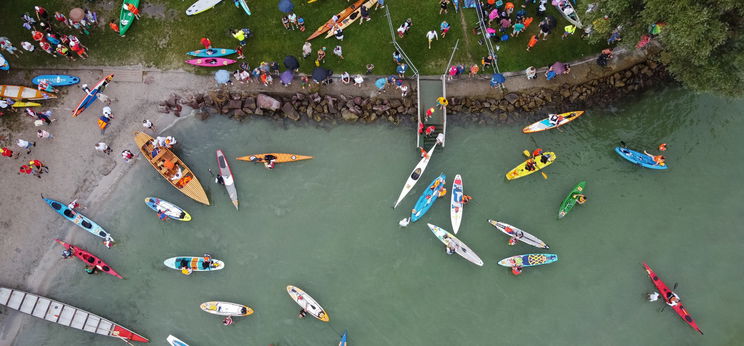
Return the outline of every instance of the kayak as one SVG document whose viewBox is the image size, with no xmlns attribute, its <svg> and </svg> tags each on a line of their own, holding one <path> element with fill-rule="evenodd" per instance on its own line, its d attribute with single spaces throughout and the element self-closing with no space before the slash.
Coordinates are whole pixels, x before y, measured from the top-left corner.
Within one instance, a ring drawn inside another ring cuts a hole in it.
<svg viewBox="0 0 744 346">
<path fill-rule="evenodd" d="M 105 273 L 109 274 L 118 278 L 123 279 L 117 272 L 98 257 L 83 249 L 73 245 L 65 242 L 55 238 L 55 241 L 63 246 L 68 250 L 71 250 L 73 255 L 88 265 L 93 265 L 99 270 Z"/>
<path fill-rule="evenodd" d="M 347 343 L 348 334 L 346 330 L 345 330 L 342 336 L 340 341 L 339 342 L 339 346 L 345 346 L 349 345 Z"/>
<path fill-rule="evenodd" d="M 189 346 L 189 345 L 178 338 L 172 335 L 170 335 L 167 337 L 167 341 L 170 345 L 171 346 Z"/>
<path fill-rule="evenodd" d="M 330 319 L 327 313 L 311 296 L 301 289 L 297 287 L 289 284 L 286 288 L 289 295 L 297 304 L 301 306 L 304 311 L 310 314 L 316 318 L 324 322 L 329 322 Z"/>
<path fill-rule="evenodd" d="M 16 102 L 11 106 L 14 108 L 22 108 L 37 107 L 41 106 L 41 104 L 33 102 Z"/>
<path fill-rule="evenodd" d="M 407 180 L 393 208 L 396 208 L 399 204 L 416 184 L 424 172 L 429 162 L 438 143 L 437 141 L 428 152 L 426 156 L 422 158 L 412 171 Z"/>
<path fill-rule="evenodd" d="M 410 220 L 412 222 L 419 220 L 432 206 L 439 196 L 440 191 L 444 188 L 446 175 L 443 173 L 432 181 L 432 182 L 425 190 L 420 197 L 412 210 Z"/>
<path fill-rule="evenodd" d="M 536 169 L 529 171 L 525 169 L 527 162 L 533 158 L 531 158 L 525 161 L 507 173 L 505 177 L 509 180 L 513 180 L 529 175 L 538 171 L 548 166 L 554 162 L 557 157 L 554 152 L 547 152 L 542 154 L 548 156 L 548 159 L 546 163 L 541 162 L 540 158 L 535 159 L 536 165 Z"/>
<path fill-rule="evenodd" d="M 219 173 L 222 178 L 224 182 L 224 185 L 232 202 L 237 210 L 239 202 L 238 200 L 236 187 L 234 181 L 233 175 L 230 168 L 226 158 L 224 154 L 221 150 L 217 150 L 216 155 L 219 169 Z"/>
<path fill-rule="evenodd" d="M 355 10 L 346 18 L 338 22 L 335 26 L 338 28 L 345 29 L 358 20 L 360 20 L 362 16 L 361 13 L 361 6 Z M 366 7 L 368 11 L 379 1 L 375 0 L 367 0 L 362 6 Z M 334 36 L 334 32 L 335 28 L 331 28 L 328 32 L 325 38 L 330 38 Z"/>
<path fill-rule="evenodd" d="M 534 123 L 528 126 L 523 129 L 523 133 L 532 133 L 544 131 L 560 127 L 576 119 L 586 112 L 583 111 L 574 111 L 558 114 L 556 115 L 563 117 L 563 119 L 557 123 L 553 123 L 550 121 L 550 117 L 557 114 L 549 114 L 548 118 L 542 120 Z"/>
<path fill-rule="evenodd" d="M 450 214 L 453 231 L 456 235 L 461 223 L 463 212 L 463 186 L 461 177 L 458 173 L 454 179 L 451 194 L 451 207 Z"/>
<path fill-rule="evenodd" d="M 493 226 L 507 235 L 523 242 L 529 245 L 534 246 L 540 248 L 549 249 L 548 245 L 543 241 L 529 233 L 525 232 L 518 228 L 508 224 L 495 220 L 489 219 L 488 222 Z"/>
<path fill-rule="evenodd" d="M 643 265 L 652 282 L 653 282 L 657 290 L 668 306 L 669 304 L 679 316 L 691 327 L 697 331 L 702 335 L 703 333 L 701 329 L 697 325 L 695 321 L 687 311 L 683 305 L 681 301 L 679 301 L 674 305 L 670 305 L 670 299 L 675 293 L 668 288 L 665 284 L 645 262 L 643 262 Z"/>
<path fill-rule="evenodd" d="M 217 48 L 211 48 L 209 49 L 201 49 L 189 52 L 186 53 L 186 54 L 197 57 L 220 57 L 235 54 L 237 51 L 233 49 Z"/>
<path fill-rule="evenodd" d="M 225 265 L 221 260 L 211 259 L 211 265 L 204 262 L 204 257 L 186 256 L 178 256 L 176 257 L 169 258 L 164 261 L 164 265 L 172 269 L 181 270 L 186 266 L 194 271 L 215 271 L 219 270 L 224 269 Z"/>
<path fill-rule="evenodd" d="M 342 21 L 348 17 L 363 4 L 367 0 L 357 0 L 355 3 L 336 14 L 338 23 Z M 305 41 L 309 41 L 323 34 L 330 30 L 334 27 L 335 23 L 332 18 L 322 25 L 312 34 Z"/>
<path fill-rule="evenodd" d="M 251 308 L 245 305 L 235 303 L 219 301 L 208 301 L 210 302 L 205 302 L 199 305 L 201 310 L 212 314 L 224 316 L 247 316 L 253 314 L 254 310 Z"/>
<path fill-rule="evenodd" d="M 144 201 L 148 207 L 155 211 L 163 211 L 170 218 L 175 220 L 184 221 L 190 221 L 191 217 L 188 213 L 181 208 L 174 204 L 164 200 L 154 197 L 146 197 Z"/>
<path fill-rule="evenodd" d="M 428 227 L 441 242 L 446 245 L 450 243 L 454 245 L 456 253 L 470 262 L 479 266 L 483 266 L 484 263 L 478 255 L 473 251 L 465 244 L 453 235 L 445 230 L 439 227 L 429 223 L 427 223 Z"/>
<path fill-rule="evenodd" d="M 195 15 L 201 13 L 210 9 L 222 1 L 223 0 L 198 0 L 189 7 L 186 11 L 186 15 Z"/>
<path fill-rule="evenodd" d="M 582 193 L 586 185 L 586 181 L 582 181 L 577 184 L 563 201 L 560 206 L 558 214 L 559 219 L 563 218 L 567 213 L 571 211 L 573 207 L 577 204 L 577 198 L 574 198 L 575 195 Z"/>
<path fill-rule="evenodd" d="M 40 75 L 33 78 L 31 82 L 35 85 L 39 85 L 41 81 L 46 81 L 49 85 L 54 86 L 66 86 L 73 85 L 79 83 L 80 79 L 78 77 L 67 75 Z"/>
<path fill-rule="evenodd" d="M 668 166 L 665 164 L 658 165 L 653 159 L 646 154 L 629 149 L 628 148 L 616 147 L 614 151 L 620 155 L 620 156 L 633 163 L 649 169 L 663 170 L 668 169 Z"/>
<path fill-rule="evenodd" d="M 206 67 L 215 67 L 226 66 L 237 62 L 235 60 L 223 58 L 199 58 L 197 59 L 186 60 L 185 62 L 192 65 Z"/>
<path fill-rule="evenodd" d="M 120 25 L 119 32 L 120 36 L 124 36 L 127 31 L 131 25 L 134 21 L 135 15 L 127 9 L 127 4 L 131 4 L 135 6 L 135 7 L 139 7 L 139 0 L 124 0 L 121 7 L 120 12 Z"/>
<path fill-rule="evenodd" d="M 35 88 L 21 86 L 11 85 L 0 85 L 0 97 L 5 97 L 10 98 L 16 100 L 25 99 L 33 101 L 36 100 L 44 100 L 52 98 L 57 98 L 56 94 L 40 91 Z"/>
<path fill-rule="evenodd" d="M 114 240 L 110 234 L 105 231 L 102 227 L 80 213 L 71 211 L 65 204 L 48 198 L 43 198 L 46 203 L 55 211 L 79 227 L 82 228 L 90 233 L 103 239 L 106 241 L 114 243 Z"/>
<path fill-rule="evenodd" d="M 238 157 L 237 160 L 256 162 L 262 163 L 264 162 L 263 158 L 267 155 L 272 155 L 276 157 L 275 163 L 279 163 L 294 162 L 296 161 L 312 159 L 314 156 L 299 155 L 295 154 L 281 153 L 262 153 L 258 154 L 255 154 Z"/>
<path fill-rule="evenodd" d="M 84 97 L 72 113 L 72 116 L 75 117 L 85 111 L 89 106 L 93 104 L 96 99 L 97 99 L 96 94 L 103 91 L 108 84 L 113 78 L 115 74 L 112 74 L 105 77 L 97 83 L 94 87 L 90 89 L 90 93 L 86 94 Z"/>
<path fill-rule="evenodd" d="M 238 0 L 238 2 L 240 6 L 245 12 L 247 15 L 251 15 L 252 14 L 251 11 L 246 2 L 246 0 Z"/>
<path fill-rule="evenodd" d="M 0 305 L 4 305 L 10 308 L 38 318 L 71 328 L 114 338 L 119 340 L 128 340 L 147 343 L 148 339 L 114 322 L 84 310 L 49 298 L 10 288 L 0 287 Z M 87 290 L 87 294 L 106 294 L 105 291 Z M 112 311 L 121 311 L 109 305 L 108 309 Z"/>
<path fill-rule="evenodd" d="M 554 254 L 525 254 L 523 255 L 518 255 L 505 258 L 499 261 L 498 264 L 507 267 L 512 267 L 515 265 L 522 267 L 529 267 L 548 264 L 556 262 L 558 259 L 558 255 Z"/>
</svg>

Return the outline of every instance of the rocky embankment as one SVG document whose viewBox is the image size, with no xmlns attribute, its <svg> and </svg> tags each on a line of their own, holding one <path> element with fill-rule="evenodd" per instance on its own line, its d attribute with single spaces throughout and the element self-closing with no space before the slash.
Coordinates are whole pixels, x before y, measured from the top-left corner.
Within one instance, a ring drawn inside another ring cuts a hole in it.
<svg viewBox="0 0 744 346">
<path fill-rule="evenodd" d="M 180 116 L 181 104 L 193 108 L 198 118 L 204 120 L 212 114 L 222 114 L 237 120 L 246 120 L 252 117 L 266 117 L 278 120 L 286 118 L 295 121 L 334 122 L 340 121 L 370 123 L 385 121 L 395 124 L 415 122 L 417 109 L 415 89 L 407 98 L 348 97 L 343 95 L 325 95 L 318 93 L 297 93 L 288 95 L 266 93 L 254 94 L 224 89 L 182 96 L 174 95 L 159 104 L 159 111 L 166 113 L 173 112 Z M 671 81 L 664 66 L 653 61 L 644 61 L 629 68 L 603 77 L 576 84 L 562 84 L 559 77 L 554 88 L 536 88 L 512 92 L 506 91 L 499 96 L 449 97 L 448 120 L 460 123 L 477 123 L 483 125 L 492 125 L 517 121 L 527 118 L 540 117 L 549 112 L 560 112 L 608 104 L 621 98 Z"/>
</svg>

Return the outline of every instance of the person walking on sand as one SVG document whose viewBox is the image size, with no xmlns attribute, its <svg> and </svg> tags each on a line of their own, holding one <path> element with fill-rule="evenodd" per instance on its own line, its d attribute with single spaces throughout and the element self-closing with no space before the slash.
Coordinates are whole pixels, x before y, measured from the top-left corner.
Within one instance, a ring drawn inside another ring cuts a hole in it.
<svg viewBox="0 0 744 346">
<path fill-rule="evenodd" d="M 13 151 L 10 149 L 6 147 L 2 147 L 1 149 L 0 147 L 0 155 L 4 157 L 11 158 L 12 158 L 13 154 Z"/>
<path fill-rule="evenodd" d="M 360 87 L 360 88 L 362 87 L 364 82 L 364 77 L 360 74 L 358 74 L 354 76 L 354 86 Z"/>
<path fill-rule="evenodd" d="M 40 174 L 43 173 L 49 172 L 49 168 L 40 161 L 36 159 L 32 159 L 34 160 L 29 161 L 29 166 L 31 166 L 39 171 Z"/>
<path fill-rule="evenodd" d="M 19 138 L 18 140 L 17 138 L 16 144 L 20 147 L 24 149 L 28 149 L 27 154 L 30 154 L 31 152 L 31 148 L 34 147 L 35 147 L 36 143 L 34 142 L 30 142 Z"/>
<path fill-rule="evenodd" d="M 148 130 L 150 130 L 153 134 L 157 133 L 157 131 L 154 124 L 150 121 L 151 120 L 146 119 L 144 120 L 143 121 L 143 127 Z"/>
<path fill-rule="evenodd" d="M 133 158 L 134 158 L 134 155 L 130 150 L 126 149 L 128 150 L 123 150 L 121 153 L 122 159 L 123 157 L 124 162 L 129 163 L 130 163 Z"/>
<path fill-rule="evenodd" d="M 537 69 L 533 66 L 529 66 L 525 71 L 526 76 L 528 80 L 535 79 L 536 77 Z"/>
<path fill-rule="evenodd" d="M 39 129 L 38 131 L 37 129 L 37 137 L 41 139 L 51 139 L 55 137 L 50 133 L 44 130 Z"/>
<path fill-rule="evenodd" d="M 21 165 L 19 169 L 19 173 L 17 174 L 24 174 L 29 175 L 35 172 L 34 171 L 31 167 L 30 167 L 27 165 Z M 39 178 L 41 177 L 39 176 L 38 176 Z"/>
<path fill-rule="evenodd" d="M 435 39 L 438 40 L 438 35 L 436 31 L 434 30 L 430 30 L 432 31 L 427 32 L 426 37 L 428 41 L 428 49 L 431 49 L 431 45 L 433 40 Z"/>
<path fill-rule="evenodd" d="M 100 142 L 95 145 L 95 150 L 102 152 L 108 155 L 112 152 L 112 150 L 107 144 L 103 142 Z"/>
</svg>

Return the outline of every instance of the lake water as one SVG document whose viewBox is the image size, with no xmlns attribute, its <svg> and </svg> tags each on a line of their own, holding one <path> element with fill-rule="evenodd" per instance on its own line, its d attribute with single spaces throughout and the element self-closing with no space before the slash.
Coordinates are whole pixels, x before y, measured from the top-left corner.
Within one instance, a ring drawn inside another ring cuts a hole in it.
<svg viewBox="0 0 744 346">
<path fill-rule="evenodd" d="M 611 109 L 595 109 L 564 128 L 533 135 L 521 134 L 521 126 L 449 126 L 446 150 L 436 152 L 422 180 L 396 210 L 391 208 L 409 172 L 418 161 L 413 129 L 378 125 L 342 125 L 327 129 L 308 124 L 284 126 L 277 122 L 252 120 L 240 124 L 222 117 L 183 121 L 166 132 L 179 138 L 178 154 L 192 167 L 208 190 L 212 206 L 199 205 L 172 188 L 143 161 L 121 182 L 113 199 L 92 214 L 121 243 L 109 251 L 84 232 L 65 224 L 73 242 L 101 256 L 126 278 L 122 281 L 107 275 L 87 276 L 76 259 L 61 263 L 49 296 L 110 318 L 162 345 L 171 333 L 194 345 L 336 345 L 341 332 L 348 328 L 352 345 L 735 345 L 742 336 L 742 226 L 737 220 L 742 214 L 744 162 L 735 160 L 744 127 L 744 102 L 671 89 L 651 92 Z M 448 197 L 437 202 L 422 220 L 401 229 L 397 222 L 407 215 L 421 192 L 441 171 L 447 174 L 448 189 L 455 174 L 462 174 L 465 192 L 475 198 L 466 208 L 458 237 L 480 255 L 486 266 L 478 267 L 457 256 L 446 256 L 440 243 L 426 227 L 427 221 L 450 230 Z M 545 240 L 560 258 L 557 263 L 525 270 L 518 278 L 496 261 L 520 253 L 547 252 L 521 243 L 508 247 L 507 237 L 485 222 L 489 217 L 511 223 Z M 122 345 L 117 341 L 27 317 L 17 345 Z M 674 285 L 706 336 L 698 335 L 670 309 L 660 312 L 661 302 L 647 303 L 643 295 L 654 288 L 640 264 L 645 260 L 670 287 Z M 632 148 L 655 150 L 659 143 L 668 143 L 668 171 L 653 171 L 632 165 L 612 152 L 621 139 Z M 547 181 L 538 174 L 508 182 L 503 174 L 524 160 L 521 151 L 538 147 L 558 153 L 558 161 L 546 169 Z M 165 258 L 180 255 L 199 255 L 206 252 L 227 263 L 223 271 L 184 276 L 161 265 Z M 215 149 L 225 150 L 237 180 L 241 210 L 234 210 L 224 189 L 211 181 L 207 168 L 216 169 Z M 289 283 L 305 289 L 330 313 L 331 323 L 296 318 L 299 308 L 284 291 Z M 233 301 L 251 306 L 257 312 L 227 328 L 219 317 L 199 311 L 199 303 L 211 300 Z M 269 151 L 316 155 L 314 160 L 281 165 L 271 172 L 256 164 L 234 160 L 236 156 Z M 156 196 L 178 204 L 191 213 L 194 221 L 162 223 L 142 201 L 147 196 Z M 557 221 L 557 208 L 570 189 L 580 180 L 586 180 L 589 202 Z"/>
</svg>

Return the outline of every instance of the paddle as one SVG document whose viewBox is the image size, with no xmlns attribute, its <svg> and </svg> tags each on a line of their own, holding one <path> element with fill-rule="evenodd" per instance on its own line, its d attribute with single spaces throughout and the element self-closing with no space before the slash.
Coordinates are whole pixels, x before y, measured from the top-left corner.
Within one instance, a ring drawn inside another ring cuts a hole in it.
<svg viewBox="0 0 744 346">
<path fill-rule="evenodd" d="M 668 304 L 664 304 L 664 305 L 660 311 L 661 312 L 663 312 Z M 673 287 L 673 291 L 674 290 L 677 288 L 678 284 L 676 281 Z"/>
<path fill-rule="evenodd" d="M 532 157 L 531 153 L 529 151 L 525 150 L 522 151 L 523 155 L 529 158 Z M 541 171 L 543 178 L 547 180 L 548 178 L 547 174 L 546 173 Z"/>
</svg>

